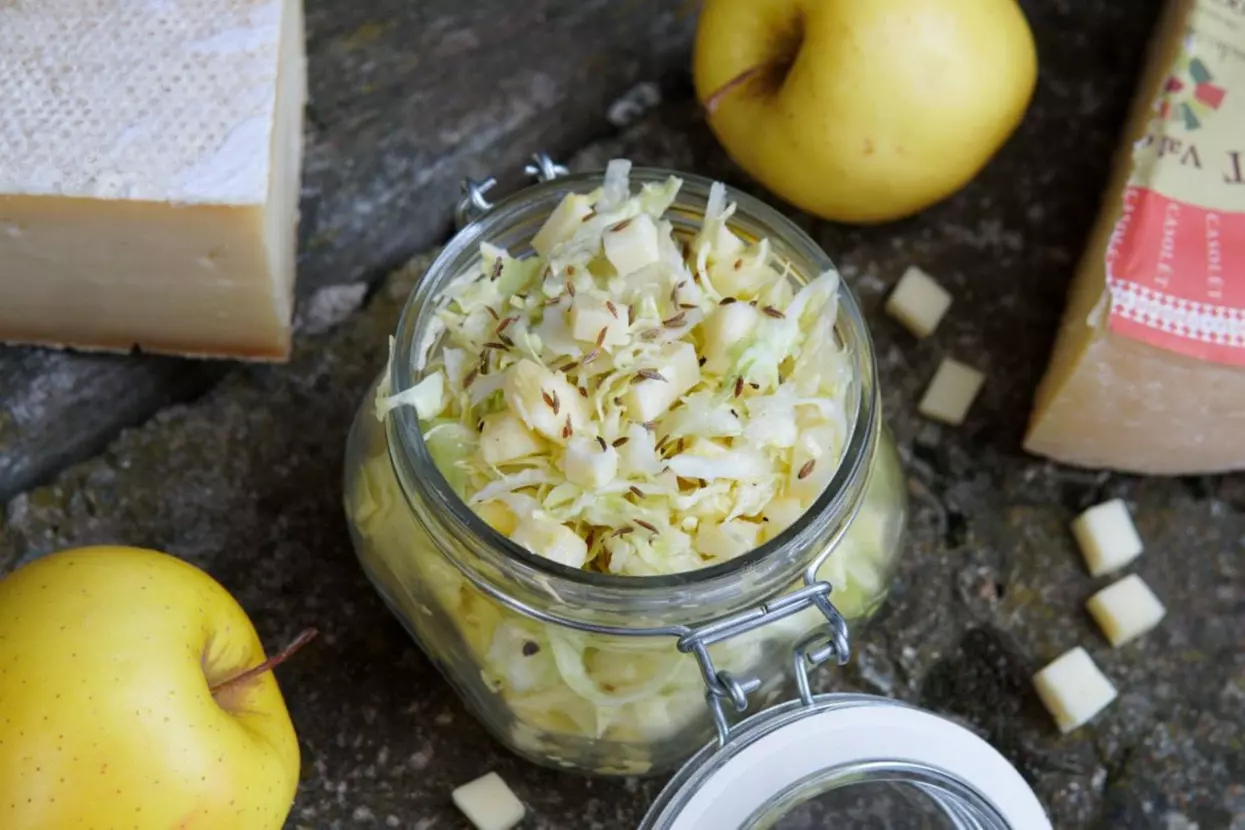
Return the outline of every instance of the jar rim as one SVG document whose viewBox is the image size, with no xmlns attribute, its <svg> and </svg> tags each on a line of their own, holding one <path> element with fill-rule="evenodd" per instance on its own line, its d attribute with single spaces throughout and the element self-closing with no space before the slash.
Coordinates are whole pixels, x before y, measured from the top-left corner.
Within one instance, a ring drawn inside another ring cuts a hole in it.
<svg viewBox="0 0 1245 830">
<path fill-rule="evenodd" d="M 526 550 L 491 527 L 458 496 L 431 457 L 412 407 L 399 407 L 389 414 L 390 457 L 409 503 L 416 494 L 450 530 L 486 544 L 488 566 L 539 587 L 539 593 L 565 599 L 567 590 L 619 591 L 632 600 L 647 593 L 656 603 L 672 589 L 729 587 L 743 575 L 798 559 L 800 552 L 824 537 L 829 520 L 845 526 L 849 511 L 858 503 L 880 425 L 876 367 L 870 335 L 852 291 L 840 278 L 837 290 L 836 334 L 850 350 L 854 373 L 854 417 L 849 417 L 848 434 L 837 469 L 817 499 L 790 527 L 756 548 L 729 561 L 694 570 L 655 576 L 628 576 L 594 572 L 566 566 Z M 418 381 L 417 358 L 444 284 L 459 274 L 466 257 L 479 256 L 479 246 L 552 197 L 601 185 L 604 170 L 568 174 L 516 191 L 459 231 L 434 260 L 407 299 L 396 332 L 389 382 L 396 393 Z M 837 269 L 826 253 L 790 219 L 757 198 L 728 186 L 726 196 L 738 206 L 731 225 L 743 220 L 766 226 L 772 243 L 776 234 L 797 257 L 815 266 L 814 274 Z M 713 179 L 661 168 L 633 167 L 629 175 L 632 183 L 660 182 L 676 175 L 683 183 L 673 207 L 686 206 L 690 195 L 701 213 Z M 475 563 L 454 562 L 470 576 L 493 582 Z M 509 589 L 512 582 L 494 586 Z"/>
</svg>

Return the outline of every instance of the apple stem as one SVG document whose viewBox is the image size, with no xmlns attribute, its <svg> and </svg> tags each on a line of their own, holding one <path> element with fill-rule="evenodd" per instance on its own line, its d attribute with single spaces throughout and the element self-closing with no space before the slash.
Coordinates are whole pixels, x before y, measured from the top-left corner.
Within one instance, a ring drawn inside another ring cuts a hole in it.
<svg viewBox="0 0 1245 830">
<path fill-rule="evenodd" d="M 770 64 L 759 64 L 740 73 L 722 85 L 706 98 L 704 105 L 707 112 L 712 115 L 726 95 L 733 90 L 745 84 L 770 67 Z"/>
<path fill-rule="evenodd" d="M 296 638 L 280 651 L 257 665 L 210 687 L 209 691 L 214 696 L 226 688 L 241 684 L 259 675 L 272 670 L 292 657 L 318 635 L 318 631 L 314 628 L 307 628 L 298 634 Z"/>
</svg>

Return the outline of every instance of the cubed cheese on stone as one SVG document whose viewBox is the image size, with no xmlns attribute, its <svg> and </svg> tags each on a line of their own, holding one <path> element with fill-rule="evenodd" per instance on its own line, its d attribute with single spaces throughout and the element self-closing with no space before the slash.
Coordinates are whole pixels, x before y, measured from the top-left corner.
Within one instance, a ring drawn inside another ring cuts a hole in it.
<svg viewBox="0 0 1245 830">
<path fill-rule="evenodd" d="M 1126 504 L 1120 499 L 1114 499 L 1090 508 L 1077 517 L 1072 523 L 1071 530 L 1080 548 L 1091 576 L 1099 576 L 1119 569 L 1134 560 L 1143 551 L 1143 544 L 1134 526 Z"/>
<path fill-rule="evenodd" d="M 509 411 L 504 411 L 487 416 L 483 419 L 484 423 L 480 436 L 481 453 L 485 462 L 491 464 L 501 464 L 514 459 L 521 458 L 538 453 L 542 447 L 540 440 L 530 432 L 521 420 Z"/>
<path fill-rule="evenodd" d="M 223 0 L 213 3 L 134 4 L 58 1 L 0 3 L 0 341 L 43 343 L 97 349 L 284 360 L 290 348 L 304 103 L 306 83 L 302 4 L 296 0 Z"/>
<path fill-rule="evenodd" d="M 637 378 L 631 383 L 623 397 L 623 402 L 631 419 L 640 422 L 650 421 L 660 416 L 677 400 L 700 380 L 700 369 L 695 348 L 691 343 L 680 341 L 666 345 L 660 353 L 657 363 L 649 367 L 661 375 L 662 380 Z"/>
<path fill-rule="evenodd" d="M 1165 615 L 1165 607 L 1140 576 L 1132 573 L 1098 592 L 1089 599 L 1086 606 L 1113 647 L 1119 647 L 1155 628 Z"/>
<path fill-rule="evenodd" d="M 646 214 L 640 214 L 630 219 L 620 222 L 608 229 L 603 235 L 603 244 L 606 256 L 619 275 L 625 276 L 661 260 L 661 256 L 657 226 L 651 217 Z"/>
<path fill-rule="evenodd" d="M 918 411 L 925 417 L 954 426 L 961 424 L 984 381 L 984 374 L 954 359 L 944 357 L 918 406 Z"/>
<path fill-rule="evenodd" d="M 933 333 L 951 304 L 951 295 L 928 274 L 916 266 L 910 266 L 905 272 L 885 305 L 885 312 L 896 319 L 918 338 L 924 338 Z"/>
<path fill-rule="evenodd" d="M 569 481 L 585 488 L 595 488 L 603 486 L 615 478 L 618 469 L 619 453 L 607 443 L 603 449 L 601 443 L 595 438 L 584 436 L 576 436 L 569 441 L 563 457 L 563 471 Z"/>
<path fill-rule="evenodd" d="M 568 194 L 553 211 L 531 241 L 532 248 L 542 256 L 547 256 L 554 246 L 570 238 L 581 225 L 592 209 L 590 201 L 587 196 L 580 194 Z"/>
<path fill-rule="evenodd" d="M 541 514 L 521 517 L 511 536 L 511 540 L 534 553 L 571 568 L 582 568 L 586 561 L 588 549 L 584 540 L 564 525 Z"/>
<path fill-rule="evenodd" d="M 760 312 L 746 302 L 735 302 L 717 306 L 710 311 L 701 327 L 703 342 L 703 353 L 707 360 L 705 366 L 706 371 L 721 374 L 730 367 L 732 347 L 737 346 L 751 334 L 757 323 Z"/>
<path fill-rule="evenodd" d="M 577 293 L 571 304 L 569 323 L 574 339 L 596 345 L 604 330 L 604 335 L 599 345 L 608 348 L 629 343 L 627 315 L 629 311 L 625 305 L 620 308 L 614 301 L 586 291 Z"/>
<path fill-rule="evenodd" d="M 512 830 L 525 816 L 525 806 L 497 773 L 491 772 L 452 791 L 452 800 L 458 808 L 478 830 Z"/>
<path fill-rule="evenodd" d="M 509 367 L 503 389 L 504 398 L 510 410 L 530 428 L 553 441 L 564 444 L 576 430 L 582 428 L 587 418 L 584 401 L 562 373 L 553 371 L 529 359 L 525 358 Z"/>
<path fill-rule="evenodd" d="M 1088 722 L 1116 698 L 1116 690 L 1083 648 L 1077 647 L 1070 650 L 1038 672 L 1033 680 L 1038 695 L 1054 719 L 1061 732 L 1068 733 Z"/>
</svg>

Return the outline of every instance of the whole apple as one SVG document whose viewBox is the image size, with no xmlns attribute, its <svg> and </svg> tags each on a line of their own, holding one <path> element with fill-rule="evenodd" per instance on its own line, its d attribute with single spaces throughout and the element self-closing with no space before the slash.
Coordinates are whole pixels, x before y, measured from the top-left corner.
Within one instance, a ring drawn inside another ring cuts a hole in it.
<svg viewBox="0 0 1245 830">
<path fill-rule="evenodd" d="M 283 700 L 251 621 L 227 591 L 204 572 L 171 556 L 148 550 L 100 547 L 66 551 L 38 559 L 0 581 L 0 827 L 27 830 L 86 828 L 273 830 L 282 826 L 291 806 L 301 767 L 297 740 Z"/>
<path fill-rule="evenodd" d="M 1021 121 L 1035 88 L 1037 67 L 1033 36 L 1017 0 L 705 0 L 695 41 L 693 71 L 697 94 L 708 113 L 711 127 L 734 160 L 779 197 L 821 218 L 854 223 L 874 223 L 911 215 L 961 189 L 987 163 Z"/>
</svg>

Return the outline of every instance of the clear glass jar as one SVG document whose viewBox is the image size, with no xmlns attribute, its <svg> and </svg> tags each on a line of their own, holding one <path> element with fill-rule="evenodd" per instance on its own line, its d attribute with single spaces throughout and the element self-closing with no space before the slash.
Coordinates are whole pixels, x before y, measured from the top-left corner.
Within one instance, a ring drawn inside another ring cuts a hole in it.
<svg viewBox="0 0 1245 830">
<path fill-rule="evenodd" d="M 906 510 L 906 486 L 892 440 L 882 424 L 871 341 L 850 290 L 840 285 L 836 333 L 854 361 L 856 395 L 848 409 L 850 433 L 839 467 L 815 504 L 794 525 L 745 556 L 700 570 L 663 577 L 627 577 L 574 570 L 534 555 L 494 531 L 458 498 L 430 457 L 413 410 L 404 406 L 378 422 L 371 394 L 363 401 L 350 434 L 345 473 L 345 506 L 362 566 L 388 604 L 478 717 L 501 742 L 536 763 L 600 774 L 660 773 L 673 769 L 716 733 L 724 742 L 730 718 L 752 703 L 771 704 L 791 690 L 793 649 L 811 635 L 822 638 L 818 660 L 847 659 L 846 633 L 871 617 L 886 597 L 899 551 Z M 481 241 L 526 255 L 530 239 L 566 192 L 589 192 L 603 184 L 600 174 L 567 176 L 528 188 L 496 205 L 454 237 L 413 291 L 396 332 L 390 382 L 395 393 L 418 382 L 414 356 L 424 344 L 439 296 L 447 282 L 478 262 Z M 747 241 L 768 237 L 774 258 L 803 279 L 833 268 L 827 256 L 787 218 L 744 193 L 730 192 L 738 207 L 729 227 Z M 690 234 L 700 226 L 711 182 L 679 173 L 685 183 L 667 216 L 679 234 Z M 669 170 L 632 170 L 632 184 L 665 181 Z"/>
</svg>

